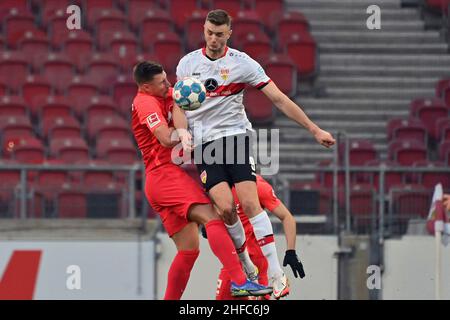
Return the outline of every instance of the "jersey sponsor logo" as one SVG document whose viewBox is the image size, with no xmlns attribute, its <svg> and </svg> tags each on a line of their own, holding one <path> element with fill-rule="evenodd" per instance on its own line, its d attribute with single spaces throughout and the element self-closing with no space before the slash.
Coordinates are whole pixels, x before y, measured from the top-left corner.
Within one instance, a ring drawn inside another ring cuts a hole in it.
<svg viewBox="0 0 450 320">
<path fill-rule="evenodd" d="M 192 76 L 199 76 L 202 74 L 200 73 L 194 73 L 196 72 L 192 73 Z"/>
<path fill-rule="evenodd" d="M 228 85 L 219 86 L 214 92 L 207 92 L 207 96 L 210 97 L 224 96 L 228 96 L 240 93 L 241 91 L 245 89 L 245 83 L 232 83 Z"/>
<path fill-rule="evenodd" d="M 226 68 L 224 68 L 220 70 L 220 74 L 222 79 L 225 80 L 227 80 L 229 76 L 230 72 L 230 70 Z"/>
<path fill-rule="evenodd" d="M 216 79 L 212 78 L 208 78 L 205 82 L 204 85 L 206 89 L 208 92 L 212 92 L 216 90 L 218 87 L 218 83 Z"/>
<path fill-rule="evenodd" d="M 150 128 L 152 128 L 159 124 L 161 121 L 157 113 L 151 113 L 147 118 L 147 122 Z"/>
</svg>

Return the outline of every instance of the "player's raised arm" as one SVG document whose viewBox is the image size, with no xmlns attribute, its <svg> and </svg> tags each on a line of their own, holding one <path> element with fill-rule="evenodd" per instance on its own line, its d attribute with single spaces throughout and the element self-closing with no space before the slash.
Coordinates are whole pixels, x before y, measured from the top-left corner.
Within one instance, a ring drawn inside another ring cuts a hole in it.
<svg viewBox="0 0 450 320">
<path fill-rule="evenodd" d="M 186 152 L 191 152 L 193 147 L 192 144 L 192 137 L 189 131 L 188 130 L 188 124 L 187 119 L 185 113 L 186 112 L 182 109 L 174 102 L 173 113 L 173 118 L 174 126 L 176 130 L 180 140 L 181 141 L 183 146 L 183 150 Z"/>
<path fill-rule="evenodd" d="M 314 136 L 318 143 L 328 148 L 335 144 L 335 140 L 332 135 L 328 132 L 319 128 L 316 124 L 309 119 L 309 118 L 299 106 L 290 99 L 282 92 L 279 89 L 272 81 L 263 88 L 261 90 L 273 103 L 277 108 L 281 110 L 284 114 L 290 118 L 306 128 Z"/>
</svg>

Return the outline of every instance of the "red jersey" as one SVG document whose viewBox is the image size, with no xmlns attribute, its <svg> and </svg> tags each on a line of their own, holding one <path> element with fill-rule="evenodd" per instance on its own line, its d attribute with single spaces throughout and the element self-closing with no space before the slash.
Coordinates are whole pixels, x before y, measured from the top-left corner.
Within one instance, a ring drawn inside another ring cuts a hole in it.
<svg viewBox="0 0 450 320">
<path fill-rule="evenodd" d="M 166 98 L 157 97 L 142 92 L 138 92 L 133 101 L 132 110 L 132 129 L 139 148 L 142 154 L 146 170 L 151 170 L 161 165 L 172 162 L 171 157 L 172 148 L 167 148 L 161 145 L 154 132 L 157 128 L 164 124 L 169 127 L 173 127 L 172 112 L 173 107 L 172 88 L 170 88 Z"/>
<path fill-rule="evenodd" d="M 263 178 L 259 175 L 256 176 L 257 191 L 260 203 L 262 208 L 271 211 L 277 207 L 281 202 L 277 197 L 271 185 Z M 248 235 L 253 233 L 253 229 L 249 220 L 249 219 L 242 209 L 242 207 L 239 202 L 235 189 L 233 186 L 232 191 L 238 215 L 241 220 L 245 230 L 247 236 Z"/>
</svg>

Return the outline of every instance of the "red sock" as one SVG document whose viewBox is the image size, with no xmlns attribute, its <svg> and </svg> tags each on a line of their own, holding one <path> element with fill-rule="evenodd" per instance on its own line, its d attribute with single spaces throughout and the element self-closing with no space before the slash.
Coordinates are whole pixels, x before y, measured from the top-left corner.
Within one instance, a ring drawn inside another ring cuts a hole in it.
<svg viewBox="0 0 450 320">
<path fill-rule="evenodd" d="M 213 252 L 218 258 L 230 276 L 231 280 L 240 286 L 246 282 L 246 276 L 242 269 L 239 258 L 237 254 L 233 243 L 222 220 L 212 220 L 205 225 L 208 237 L 209 244 Z"/>
<path fill-rule="evenodd" d="M 180 251 L 179 250 L 172 263 L 168 273 L 168 280 L 164 300 L 180 300 L 181 297 L 185 289 L 190 276 L 190 273 L 195 262 L 199 254 L 199 250 L 193 250 L 189 251 L 184 251 Z"/>
</svg>

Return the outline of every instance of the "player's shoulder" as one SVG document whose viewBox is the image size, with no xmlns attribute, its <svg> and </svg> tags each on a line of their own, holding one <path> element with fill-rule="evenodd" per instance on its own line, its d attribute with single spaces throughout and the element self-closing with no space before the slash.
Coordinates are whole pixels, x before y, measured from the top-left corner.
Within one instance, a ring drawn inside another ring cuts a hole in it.
<svg viewBox="0 0 450 320">
<path fill-rule="evenodd" d="M 227 56 L 230 59 L 232 59 L 242 63 L 243 62 L 250 62 L 254 61 L 249 55 L 242 51 L 240 51 L 236 49 L 228 47 Z"/>
<path fill-rule="evenodd" d="M 180 59 L 179 64 L 184 64 L 189 63 L 192 59 L 196 59 L 202 55 L 202 49 L 199 49 L 195 50 L 186 54 L 185 56 Z"/>
<path fill-rule="evenodd" d="M 160 103 L 157 98 L 150 95 L 141 94 L 137 94 L 139 95 L 136 95 L 133 101 L 134 106 L 137 108 L 144 107 L 142 106 L 160 105 Z"/>
</svg>

